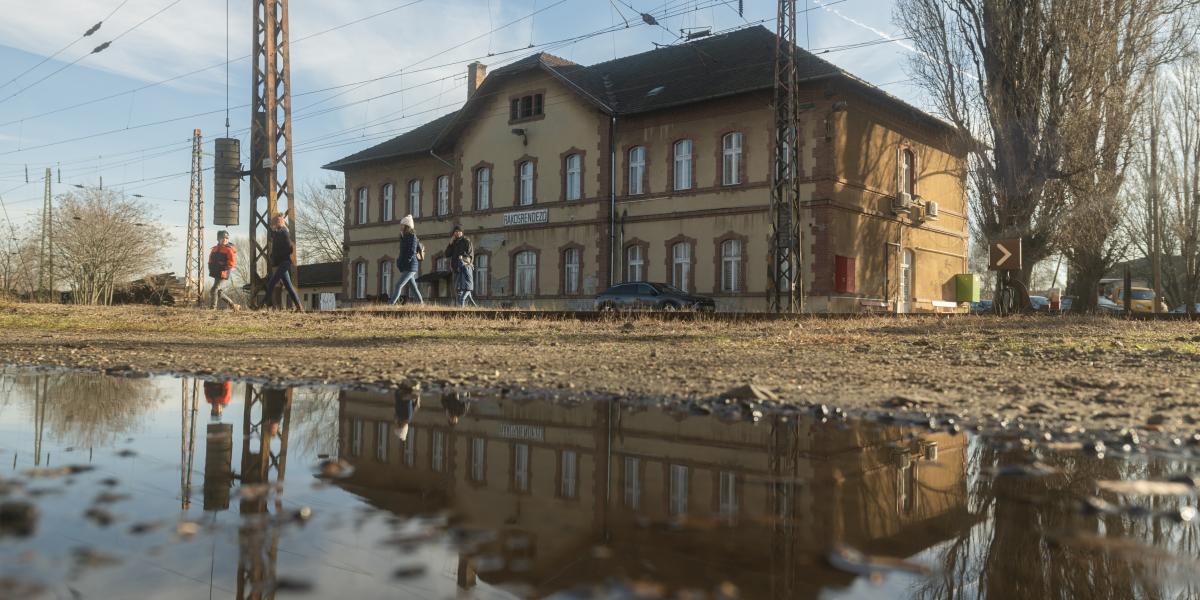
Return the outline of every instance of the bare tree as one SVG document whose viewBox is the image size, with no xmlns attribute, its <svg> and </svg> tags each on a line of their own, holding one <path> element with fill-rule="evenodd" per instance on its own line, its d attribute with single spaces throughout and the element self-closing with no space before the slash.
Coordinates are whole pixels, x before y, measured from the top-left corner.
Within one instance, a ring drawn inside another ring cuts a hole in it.
<svg viewBox="0 0 1200 600">
<path fill-rule="evenodd" d="M 153 215 L 149 205 L 115 191 L 88 188 L 57 197 L 58 205 L 54 214 L 54 243 L 56 276 L 69 285 L 77 304 L 107 304 L 111 302 L 115 287 L 144 275 L 164 264 L 164 251 L 170 237 L 153 222 Z"/>
<path fill-rule="evenodd" d="M 298 195 L 296 235 L 299 241 L 297 250 L 300 263 L 307 264 L 322 262 L 342 262 L 344 257 L 343 242 L 345 219 L 345 192 L 332 177 L 327 179 L 318 184 L 311 182 L 305 184 Z"/>
<path fill-rule="evenodd" d="M 1166 167 L 1168 180 L 1167 198 L 1163 205 L 1164 241 L 1168 243 L 1166 250 L 1177 249 L 1180 255 L 1178 266 L 1169 260 L 1168 294 L 1184 303 L 1190 315 L 1200 295 L 1200 59 L 1194 54 L 1181 63 L 1175 71 L 1175 84 L 1169 98 L 1169 129 L 1170 145 Z"/>
</svg>

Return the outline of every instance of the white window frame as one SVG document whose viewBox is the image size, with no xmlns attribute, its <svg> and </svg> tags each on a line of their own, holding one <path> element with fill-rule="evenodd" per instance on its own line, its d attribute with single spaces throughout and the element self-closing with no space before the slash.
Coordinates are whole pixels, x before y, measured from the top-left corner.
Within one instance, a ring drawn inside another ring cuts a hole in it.
<svg viewBox="0 0 1200 600">
<path fill-rule="evenodd" d="M 564 293 L 568 295 L 580 294 L 580 289 L 581 253 L 579 249 L 573 247 L 565 250 L 563 254 L 563 263 Z"/>
<path fill-rule="evenodd" d="M 645 162 L 646 150 L 644 146 L 637 146 L 630 149 L 628 158 L 629 162 L 628 183 L 628 191 L 629 195 L 640 195 L 644 193 L 643 184 L 645 173 Z"/>
<path fill-rule="evenodd" d="M 437 208 L 436 206 L 437 215 L 442 216 L 449 214 L 449 186 L 450 188 L 449 176 L 443 175 L 437 179 Z"/>
<path fill-rule="evenodd" d="M 475 256 L 474 269 L 474 279 L 475 295 L 482 296 L 489 295 L 490 255 L 486 254 L 480 254 Z"/>
<path fill-rule="evenodd" d="M 407 437 L 404 443 L 403 457 L 403 461 L 406 466 L 410 467 L 414 466 L 416 462 L 417 438 L 417 432 L 416 427 L 410 425 Z"/>
<path fill-rule="evenodd" d="M 531 206 L 534 202 L 534 187 L 535 169 L 533 161 L 523 161 L 518 165 L 519 175 L 519 189 L 518 206 Z"/>
<path fill-rule="evenodd" d="M 687 514 L 688 510 L 689 481 L 689 468 L 685 465 L 671 464 L 669 467 L 669 513 L 673 516 L 682 516 Z"/>
<path fill-rule="evenodd" d="M 514 258 L 514 271 L 513 296 L 531 296 L 535 295 L 537 288 L 537 254 L 531 250 L 526 250 L 517 253 Z"/>
<path fill-rule="evenodd" d="M 561 452 L 560 479 L 560 497 L 572 499 L 577 497 L 578 491 L 578 454 L 573 450 L 564 450 Z"/>
<path fill-rule="evenodd" d="M 491 174 L 491 169 L 488 167 L 480 167 L 476 172 L 475 180 L 476 178 L 475 193 L 476 191 L 475 206 L 476 210 L 486 210 L 490 209 L 490 202 L 491 196 L 490 192 Z"/>
<path fill-rule="evenodd" d="M 438 430 L 434 430 L 431 437 L 431 469 L 436 472 L 443 472 L 445 469 L 445 432 Z"/>
<path fill-rule="evenodd" d="M 740 184 L 740 169 L 742 158 L 743 136 L 742 132 L 730 132 L 724 136 L 722 141 L 723 153 L 723 168 L 722 183 L 727 186 Z"/>
<path fill-rule="evenodd" d="M 367 292 L 367 263 L 364 261 L 360 261 L 356 263 L 355 280 L 355 295 L 356 299 L 365 299 Z"/>
<path fill-rule="evenodd" d="M 515 490 L 522 492 L 528 492 L 530 488 L 530 448 L 528 444 L 514 444 L 513 449 L 513 485 Z"/>
<path fill-rule="evenodd" d="M 392 286 L 392 271 L 391 267 L 394 261 L 381 261 L 379 267 L 381 271 L 380 278 L 381 287 L 380 294 L 386 294 L 390 295 Z"/>
<path fill-rule="evenodd" d="M 418 179 L 412 179 L 408 185 L 408 202 L 409 213 L 416 219 L 421 217 L 421 181 Z"/>
<path fill-rule="evenodd" d="M 565 170 L 565 190 L 566 200 L 571 201 L 582 199 L 582 159 L 581 155 L 576 153 L 568 155 L 565 160 L 566 169 Z"/>
<path fill-rule="evenodd" d="M 375 457 L 378 462 L 388 463 L 388 439 L 391 427 L 390 423 L 386 421 L 378 421 L 376 424 L 376 429 L 375 433 L 376 437 Z"/>
<path fill-rule="evenodd" d="M 471 481 L 478 483 L 483 483 L 486 479 L 486 454 L 487 440 L 484 438 L 476 437 L 471 439 L 470 472 Z"/>
<path fill-rule="evenodd" d="M 689 284 L 691 279 L 692 259 L 692 253 L 691 244 L 685 241 L 681 241 L 672 245 L 672 285 L 680 290 L 687 292 L 691 292 Z"/>
<path fill-rule="evenodd" d="M 623 461 L 624 491 L 624 502 L 625 506 L 633 510 L 640 510 L 641 491 L 640 460 L 638 457 L 626 456 Z"/>
<path fill-rule="evenodd" d="M 738 239 L 729 239 L 722 242 L 720 247 L 722 268 L 721 273 L 721 291 L 725 293 L 735 293 L 740 292 L 740 278 L 741 262 L 744 250 L 742 241 Z"/>
<path fill-rule="evenodd" d="M 353 419 L 351 426 L 351 447 L 350 451 L 352 456 L 361 456 L 362 452 L 363 438 L 363 431 L 364 427 L 362 419 Z"/>
<path fill-rule="evenodd" d="M 897 168 L 898 182 L 898 186 L 901 193 L 907 192 L 911 195 L 915 195 L 915 177 L 913 173 L 916 167 L 916 154 L 911 148 L 905 147 L 901 147 L 899 154 L 899 158 Z"/>
<path fill-rule="evenodd" d="M 727 517 L 731 517 L 738 514 L 739 506 L 737 483 L 737 473 L 730 471 L 720 471 L 718 474 L 718 509 L 720 514 Z"/>
<path fill-rule="evenodd" d="M 382 221 L 390 221 L 394 220 L 394 206 L 395 194 L 394 185 L 390 183 L 383 185 L 383 210 Z"/>
<path fill-rule="evenodd" d="M 643 247 L 639 245 L 631 245 L 626 250 L 626 258 L 628 279 L 632 282 L 645 280 L 645 259 Z"/>
<path fill-rule="evenodd" d="M 449 271 L 449 259 L 443 256 L 439 257 L 435 260 L 435 264 L 434 271 Z"/>
<path fill-rule="evenodd" d="M 362 225 L 367 223 L 369 212 L 368 206 L 369 202 L 369 195 L 368 188 L 364 186 L 359 188 L 357 192 L 358 195 L 356 221 L 358 225 Z"/>
<path fill-rule="evenodd" d="M 691 139 L 683 139 L 676 142 L 673 147 L 674 165 L 674 191 L 681 191 L 690 190 L 692 186 L 693 174 L 693 162 L 692 158 L 693 150 L 693 143 Z"/>
</svg>

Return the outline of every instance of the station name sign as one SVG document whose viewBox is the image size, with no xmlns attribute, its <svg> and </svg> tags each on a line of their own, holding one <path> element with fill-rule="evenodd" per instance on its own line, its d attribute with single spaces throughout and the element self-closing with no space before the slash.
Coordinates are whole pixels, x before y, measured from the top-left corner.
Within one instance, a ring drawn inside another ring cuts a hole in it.
<svg viewBox="0 0 1200 600">
<path fill-rule="evenodd" d="M 533 441 L 544 441 L 545 434 L 543 426 L 503 423 L 499 427 L 497 434 L 500 438 Z"/>
<path fill-rule="evenodd" d="M 548 209 L 540 209 L 538 210 L 529 210 L 517 212 L 507 213 L 503 215 L 503 222 L 504 226 L 509 226 L 539 224 L 549 223 L 549 213 Z"/>
</svg>

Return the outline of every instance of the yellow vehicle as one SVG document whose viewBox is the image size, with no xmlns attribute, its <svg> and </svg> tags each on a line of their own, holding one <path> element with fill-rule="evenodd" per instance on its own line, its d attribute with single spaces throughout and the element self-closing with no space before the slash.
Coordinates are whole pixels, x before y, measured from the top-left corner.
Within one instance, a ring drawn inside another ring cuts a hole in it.
<svg viewBox="0 0 1200 600">
<path fill-rule="evenodd" d="M 1153 290 L 1149 288 L 1139 287 L 1131 287 L 1131 310 L 1136 313 L 1150 313 L 1154 312 L 1154 302 L 1155 294 Z M 1123 287 L 1116 287 L 1112 293 L 1111 300 L 1123 309 L 1125 296 Z M 1159 310 L 1163 313 L 1169 312 L 1166 302 L 1159 300 Z"/>
</svg>

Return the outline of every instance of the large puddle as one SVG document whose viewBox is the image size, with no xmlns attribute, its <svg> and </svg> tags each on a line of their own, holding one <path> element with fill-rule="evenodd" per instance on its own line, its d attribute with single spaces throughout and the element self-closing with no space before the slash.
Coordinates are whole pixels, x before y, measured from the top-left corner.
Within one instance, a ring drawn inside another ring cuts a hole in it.
<svg viewBox="0 0 1200 600">
<path fill-rule="evenodd" d="M 1067 441 L 1014 428 L 984 434 L 960 433 L 953 424 L 916 425 L 850 419 L 821 411 L 684 411 L 568 397 L 535 399 L 449 390 L 378 392 L 305 387 L 278 390 L 257 384 L 8 369 L 0 372 L 0 597 L 41 598 L 486 598 L 1187 598 L 1200 596 L 1193 451 L 1187 445 L 1170 452 L 1143 452 L 1133 439 Z"/>
</svg>

